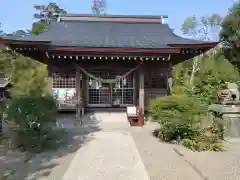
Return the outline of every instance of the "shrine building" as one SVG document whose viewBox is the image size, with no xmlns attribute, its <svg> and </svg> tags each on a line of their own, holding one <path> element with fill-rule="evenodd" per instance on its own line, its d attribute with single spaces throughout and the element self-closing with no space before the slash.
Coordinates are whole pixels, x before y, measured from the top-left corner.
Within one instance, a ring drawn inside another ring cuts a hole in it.
<svg viewBox="0 0 240 180">
<path fill-rule="evenodd" d="M 80 108 L 90 110 L 94 108 L 122 107 L 135 106 L 139 107 L 146 111 L 150 101 L 158 97 L 167 95 L 171 93 L 172 83 L 172 67 L 176 64 L 197 56 L 216 46 L 218 42 L 210 42 L 194 40 L 180 37 L 175 34 L 163 20 L 167 16 L 128 16 L 118 15 L 114 16 L 110 15 L 99 16 L 75 14 L 68 14 L 51 23 L 47 28 L 46 31 L 36 36 L 27 36 L 15 39 L 8 37 L 1 37 L 0 40 L 10 48 L 23 55 L 48 65 L 48 89 L 58 102 L 60 110 L 75 109 L 76 101 Z"/>
</svg>

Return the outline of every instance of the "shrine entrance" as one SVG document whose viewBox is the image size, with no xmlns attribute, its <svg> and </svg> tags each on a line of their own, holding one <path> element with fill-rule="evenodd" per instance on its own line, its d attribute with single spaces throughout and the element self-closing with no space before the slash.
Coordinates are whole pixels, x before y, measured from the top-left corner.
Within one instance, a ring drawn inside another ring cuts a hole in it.
<svg viewBox="0 0 240 180">
<path fill-rule="evenodd" d="M 127 76 L 122 78 L 115 83 L 110 84 L 108 83 L 102 83 L 94 79 L 89 77 L 88 80 L 88 88 L 87 95 L 88 97 L 87 102 L 87 106 L 92 107 L 105 107 L 118 106 L 122 107 L 131 106 L 134 104 L 134 81 L 132 73 Z M 106 79 L 113 79 L 119 77 L 124 73 L 111 72 L 107 71 L 96 71 L 91 73 L 95 76 L 100 77 Z"/>
</svg>

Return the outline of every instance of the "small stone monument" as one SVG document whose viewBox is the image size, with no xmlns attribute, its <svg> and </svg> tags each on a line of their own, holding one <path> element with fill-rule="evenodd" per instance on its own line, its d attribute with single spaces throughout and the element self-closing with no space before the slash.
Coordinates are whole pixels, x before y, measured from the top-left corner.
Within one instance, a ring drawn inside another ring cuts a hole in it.
<svg viewBox="0 0 240 180">
<path fill-rule="evenodd" d="M 218 101 L 222 104 L 231 103 L 229 104 L 234 103 L 238 103 L 239 101 L 239 94 L 238 85 L 235 83 L 226 83 L 226 89 L 220 90 L 218 93 Z"/>
<path fill-rule="evenodd" d="M 223 120 L 224 130 L 224 137 L 240 137 L 240 103 L 238 85 L 235 83 L 226 83 L 226 89 L 218 91 L 218 102 L 214 104 L 210 105 L 209 110 L 211 112 L 218 115 Z"/>
</svg>

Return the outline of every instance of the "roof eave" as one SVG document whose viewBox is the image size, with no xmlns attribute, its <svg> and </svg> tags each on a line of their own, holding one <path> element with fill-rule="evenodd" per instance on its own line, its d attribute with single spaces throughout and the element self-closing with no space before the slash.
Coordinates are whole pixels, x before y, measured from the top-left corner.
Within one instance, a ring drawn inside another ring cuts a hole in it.
<svg viewBox="0 0 240 180">
<path fill-rule="evenodd" d="M 102 48 L 98 47 L 90 48 L 70 47 L 51 47 L 51 51 L 71 52 L 92 53 L 101 53 L 106 54 L 111 53 L 109 54 L 115 53 L 122 54 L 129 53 L 136 54 L 134 53 L 149 54 L 178 54 L 180 53 L 180 49 L 178 48 L 165 48 L 157 49 L 131 48 L 105 48 L 107 47 Z"/>
<path fill-rule="evenodd" d="M 63 17 L 109 17 L 116 18 L 120 17 L 129 18 L 135 18 L 133 17 L 140 18 L 168 18 L 168 15 L 113 15 L 109 14 L 105 15 L 101 15 L 87 14 L 70 13 L 65 14 Z"/>
<path fill-rule="evenodd" d="M 200 43 L 184 44 L 168 44 L 169 47 L 182 48 L 205 48 L 209 49 L 213 48 L 219 44 L 219 42 L 207 42 L 205 43 Z"/>
<path fill-rule="evenodd" d="M 51 43 L 51 41 L 33 41 L 25 40 L 11 39 L 3 37 L 0 37 L 0 42 L 6 45 L 12 45 L 17 44 L 21 45 L 19 44 L 25 45 L 23 44 L 28 45 L 46 45 Z"/>
</svg>

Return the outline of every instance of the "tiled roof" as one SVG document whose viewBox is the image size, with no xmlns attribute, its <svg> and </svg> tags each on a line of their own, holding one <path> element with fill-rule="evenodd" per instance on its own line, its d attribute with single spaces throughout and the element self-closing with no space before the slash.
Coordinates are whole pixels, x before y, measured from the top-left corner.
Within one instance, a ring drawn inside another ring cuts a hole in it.
<svg viewBox="0 0 240 180">
<path fill-rule="evenodd" d="M 200 44 L 207 43 L 204 41 L 199 41 L 183 38 L 174 34 L 167 24 L 163 24 L 159 22 L 122 22 L 100 21 L 90 21 L 65 20 L 58 22 L 54 22 L 50 24 L 47 31 L 37 36 L 31 36 L 23 37 L 16 40 L 33 41 L 51 41 L 51 45 L 56 46 L 63 46 L 86 47 L 95 47 L 130 48 L 171 48 L 167 45 L 172 44 Z"/>
</svg>

